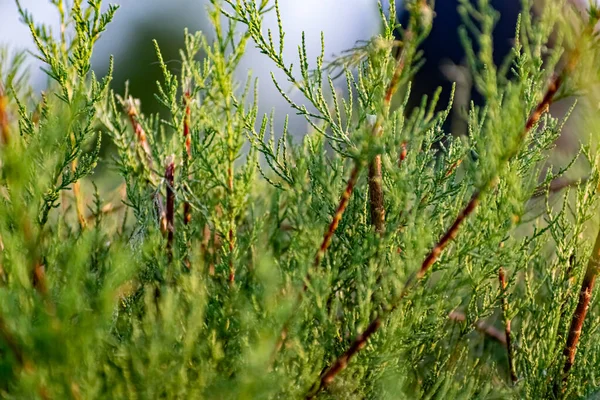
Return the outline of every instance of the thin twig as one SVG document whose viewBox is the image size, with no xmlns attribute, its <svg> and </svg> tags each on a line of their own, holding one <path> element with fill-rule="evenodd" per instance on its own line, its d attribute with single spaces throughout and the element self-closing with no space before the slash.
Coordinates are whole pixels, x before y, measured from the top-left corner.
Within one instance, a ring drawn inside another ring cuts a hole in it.
<svg viewBox="0 0 600 400">
<path fill-rule="evenodd" d="M 557 179 L 551 182 L 550 187 L 547 189 L 545 184 L 537 187 L 536 188 L 532 196 L 532 198 L 543 196 L 548 192 L 551 193 L 556 193 L 561 191 L 567 188 L 572 188 L 586 183 L 590 178 L 589 176 L 575 180 L 561 179 Z"/>
<path fill-rule="evenodd" d="M 356 161 L 354 167 L 351 172 L 350 176 L 335 213 L 331 222 L 315 255 L 312 267 L 313 269 L 319 266 L 330 244 L 345 211 L 348 205 L 358 178 L 361 167 L 360 161 Z M 290 316 L 283 327 L 271 358 L 271 364 L 275 356 L 282 346 L 287 336 L 292 316 Z M 306 275 L 302 289 L 298 294 L 295 304 L 295 308 L 301 303 L 303 296 L 307 289 L 311 278 L 311 271 L 310 268 Z"/>
<path fill-rule="evenodd" d="M 142 126 L 139 119 L 139 111 L 138 113 L 139 100 L 129 97 L 125 100 L 122 100 L 123 105 L 127 114 L 132 127 L 145 156 L 148 166 L 149 170 L 152 171 L 153 167 L 153 161 L 151 149 L 149 144 L 147 138 L 145 131 Z"/>
<path fill-rule="evenodd" d="M 143 166 L 148 169 L 150 175 L 149 182 L 155 184 L 151 181 L 155 180 L 157 174 L 154 170 L 153 165 L 153 158 L 151 149 L 147 137 L 146 133 L 140 122 L 140 115 L 138 110 L 140 101 L 130 96 L 126 99 L 119 98 L 126 112 L 139 144 L 137 153 Z M 167 231 L 167 226 L 166 215 L 162 199 L 158 190 L 153 193 L 152 200 L 154 204 L 160 229 L 163 234 Z"/>
<path fill-rule="evenodd" d="M 183 123 L 183 134 L 185 141 L 185 151 L 183 157 L 183 172 L 187 175 L 188 183 L 192 178 L 192 176 L 188 174 L 189 170 L 189 165 L 191 158 L 191 102 L 190 90 L 188 89 L 184 94 L 183 99 L 185 107 L 185 113 Z M 183 222 L 186 227 L 190 224 L 192 217 L 192 208 L 190 202 L 186 199 L 184 201 Z M 184 261 L 185 266 L 189 269 L 192 267 L 188 255 L 186 254 Z M 186 249 L 186 253 L 189 249 L 190 244 L 189 244 L 187 236 L 187 230 L 184 230 Z M 184 190 L 186 187 L 184 184 Z"/>
<path fill-rule="evenodd" d="M 167 235 L 167 250 L 169 262 L 172 261 L 173 256 L 174 224 L 175 207 L 174 205 L 175 201 L 174 182 L 174 169 L 175 171 L 174 156 L 167 157 L 167 163 L 165 172 L 166 190 L 166 213 Z"/>
<path fill-rule="evenodd" d="M 381 154 L 377 154 L 371 162 L 369 166 L 369 199 L 371 222 L 378 234 L 383 234 L 385 230 L 385 214 L 384 195 L 382 185 L 382 165 Z M 394 94 L 396 93 L 407 61 L 409 61 L 412 48 L 412 33 L 410 28 L 405 32 L 404 45 L 397 58 L 396 64 L 393 75 L 386 89 L 383 100 L 382 107 L 383 112 L 379 116 L 372 130 L 372 135 L 376 137 L 381 136 L 383 131 L 382 126 L 389 111 Z"/>
<path fill-rule="evenodd" d="M 8 108 L 8 100 L 3 87 L 2 83 L 0 81 L 0 143 L 9 144 L 10 138 L 10 133 L 8 113 L 7 106 Z"/>
<path fill-rule="evenodd" d="M 190 96 L 190 92 L 186 91 L 184 95 L 185 110 L 185 114 L 183 124 L 183 135 L 185 139 L 185 146 L 187 158 L 186 163 L 188 163 L 191 158 L 191 134 L 190 130 L 191 122 L 191 109 L 190 105 L 191 101 Z M 184 224 L 187 225 L 191 222 L 192 215 L 191 214 L 191 206 L 190 202 L 186 200 L 184 203 Z"/>
<path fill-rule="evenodd" d="M 513 384 L 517 382 L 518 378 L 516 373 L 516 369 L 514 361 L 514 350 L 511 341 L 511 321 L 508 315 L 509 311 L 508 297 L 506 292 L 507 284 L 504 268 L 500 267 L 498 273 L 501 292 L 502 311 L 505 328 L 505 338 L 510 377 Z"/>
<path fill-rule="evenodd" d="M 507 345 L 505 333 L 491 325 L 482 320 L 477 320 L 474 325 L 475 329 L 505 346 Z M 466 322 L 466 315 L 463 313 L 455 310 L 450 313 L 448 317 L 450 320 L 460 322 Z"/>
<path fill-rule="evenodd" d="M 72 188 L 75 201 L 75 205 L 77 217 L 80 227 L 82 231 L 86 228 L 87 224 L 84 211 L 84 201 L 83 196 L 81 192 L 81 184 L 79 180 L 72 184 Z M 73 173 L 77 170 L 78 161 L 76 158 L 71 164 L 71 169 Z M 76 139 L 72 136 L 72 142 Z"/>
<path fill-rule="evenodd" d="M 228 117 L 228 136 L 227 140 L 228 148 L 228 162 L 227 173 L 228 181 L 229 203 L 229 211 L 228 209 L 229 217 L 228 243 L 229 253 L 229 283 L 232 287 L 235 282 L 235 275 L 236 273 L 234 263 L 234 254 L 236 238 L 235 231 L 235 211 L 233 205 L 233 198 L 235 193 L 234 188 L 234 166 L 235 156 L 233 148 L 233 131 L 231 126 L 231 122 Z"/>
<path fill-rule="evenodd" d="M 555 394 L 557 397 L 560 391 L 565 392 L 570 371 L 574 364 L 577 348 L 583 328 L 584 321 L 590 305 L 596 278 L 600 269 L 600 230 L 598 231 L 593 251 L 588 262 L 585 275 L 581 286 L 578 303 L 572 318 L 567 339 L 563 353 L 565 360 L 562 379 L 561 383 L 556 382 L 554 389 Z"/>
</svg>

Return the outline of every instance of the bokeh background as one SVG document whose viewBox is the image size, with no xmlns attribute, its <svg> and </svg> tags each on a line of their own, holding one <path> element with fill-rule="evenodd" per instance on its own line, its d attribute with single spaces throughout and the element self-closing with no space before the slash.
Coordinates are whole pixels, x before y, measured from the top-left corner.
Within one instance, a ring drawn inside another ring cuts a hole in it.
<svg viewBox="0 0 600 400">
<path fill-rule="evenodd" d="M 144 114 L 160 110 L 152 95 L 156 87 L 155 82 L 163 78 L 157 64 L 152 39 L 156 39 L 160 45 L 165 59 L 174 72 L 178 70 L 178 50 L 183 46 L 183 32 L 186 27 L 191 31 L 203 30 L 207 35 L 211 34 L 205 10 L 210 4 L 208 0 L 111 0 L 120 6 L 115 18 L 99 41 L 93 59 L 93 68 L 100 75 L 106 71 L 110 54 L 115 56 L 115 67 L 113 87 L 117 92 L 123 92 L 125 81 L 129 81 L 130 93 L 142 100 Z M 380 21 L 376 0 L 282 0 L 281 5 L 282 17 L 286 34 L 286 56 L 293 62 L 297 57 L 297 49 L 302 31 L 306 31 L 306 40 L 310 59 L 315 59 L 320 51 L 320 31 L 325 33 L 327 55 L 332 59 L 335 55 L 353 47 L 360 41 L 369 39 L 380 30 Z M 268 113 L 273 107 L 280 115 L 291 111 L 282 100 L 270 78 L 271 70 L 284 80 L 272 64 L 261 56 L 251 45 L 238 70 L 240 80 L 245 81 L 249 69 L 259 80 L 259 104 L 261 113 Z M 7 44 L 13 49 L 35 49 L 27 27 L 21 23 L 14 0 L 0 0 L 0 45 Z M 48 23 L 58 33 L 58 13 L 48 0 L 21 0 L 22 6 L 32 12 L 37 21 Z M 45 77 L 39 69 L 39 65 L 32 59 L 31 68 L 36 88 L 42 88 L 46 85 Z M 298 136 L 306 126 L 302 118 L 292 116 L 294 133 Z M 266 25 L 276 30 L 276 21 L 272 12 L 266 19 Z"/>
</svg>

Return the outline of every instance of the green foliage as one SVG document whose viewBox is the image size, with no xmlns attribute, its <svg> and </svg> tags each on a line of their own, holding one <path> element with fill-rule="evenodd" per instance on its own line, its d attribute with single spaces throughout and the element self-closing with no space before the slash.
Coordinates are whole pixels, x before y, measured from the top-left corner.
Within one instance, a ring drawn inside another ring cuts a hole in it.
<svg viewBox="0 0 600 400">
<path fill-rule="evenodd" d="M 22 56 L 0 51 L 0 393 L 3 398 L 299 398 L 312 395 L 328 398 L 586 398 L 598 391 L 600 314 L 595 293 L 584 322 L 573 368 L 566 368 L 572 321 L 577 321 L 580 287 L 592 289 L 598 266 L 590 238 L 595 235 L 600 158 L 595 137 L 597 126 L 598 43 L 590 28 L 599 19 L 596 7 L 583 19 L 565 4 L 548 0 L 542 13 L 531 14 L 529 1 L 517 27 L 514 52 L 501 66 L 494 66 L 491 35 L 498 17 L 487 1 L 460 3 L 465 25 L 462 35 L 474 81 L 486 103 L 465 110 L 467 136 L 451 136 L 445 124 L 453 105 L 435 113 L 439 91 L 411 111 L 407 107 L 412 77 L 422 61 L 418 46 L 436 21 L 426 1 L 407 2 L 411 24 L 402 28 L 380 8 L 384 33 L 327 65 L 323 45 L 312 69 L 303 37 L 297 62 L 284 58 L 284 27 L 278 3 L 231 0 L 212 0 L 208 12 L 215 38 L 186 31 L 179 76 L 171 72 L 154 42 L 164 81 L 157 82 L 156 98 L 168 117 L 142 114 L 142 106 L 127 89 L 119 96 L 109 88 L 112 70 L 99 80 L 90 69 L 94 45 L 113 17 L 118 7 L 101 8 L 101 0 L 54 1 L 62 25 L 58 37 L 18 5 L 51 83 L 40 96 L 29 89 Z M 257 47 L 271 66 L 283 72 L 286 82 L 273 81 L 284 99 L 312 128 L 298 143 L 289 136 L 287 118 L 282 132 L 275 132 L 275 114 L 258 116 L 256 81 L 239 82 L 234 75 L 249 42 Z M 567 118 L 556 118 L 545 110 L 555 99 L 572 99 L 576 94 L 583 99 L 576 108 L 585 140 L 572 160 L 562 164 L 554 148 Z M 92 177 L 99 159 L 101 136 L 115 145 L 113 160 L 121 185 L 114 193 Z M 372 219 L 372 164 L 380 159 L 382 174 L 376 181 L 384 193 L 385 231 L 377 230 Z M 330 380 L 318 379 L 358 336 L 360 344 Z M 277 14 L 278 33 L 265 29 L 262 20 L 268 11 Z M 360 334 L 379 320 L 373 335 L 360 342 Z M 303 95 L 304 101 L 291 100 L 288 85 Z M 340 81 L 347 91 L 345 98 L 336 91 Z M 499 283 L 499 270 L 508 278 Z"/>
</svg>

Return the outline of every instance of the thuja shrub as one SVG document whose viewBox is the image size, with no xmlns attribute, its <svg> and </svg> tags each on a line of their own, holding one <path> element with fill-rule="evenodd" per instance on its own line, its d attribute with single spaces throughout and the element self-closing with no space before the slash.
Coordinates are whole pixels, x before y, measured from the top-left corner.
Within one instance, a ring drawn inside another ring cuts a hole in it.
<svg viewBox="0 0 600 400">
<path fill-rule="evenodd" d="M 514 398 L 586 398 L 599 390 L 600 320 L 594 288 L 600 254 L 596 216 L 599 185 L 597 131 L 598 42 L 594 29 L 600 12 L 592 5 L 583 15 L 568 3 L 547 0 L 536 14 L 527 0 L 515 31 L 514 51 L 503 65 L 494 66 L 491 36 L 498 16 L 486 1 L 461 3 L 463 43 L 475 85 L 486 101 L 457 111 L 450 102 L 436 113 L 439 92 L 423 99 L 419 108 L 407 110 L 411 79 L 421 62 L 419 44 L 437 21 L 426 0 L 407 1 L 408 25 L 398 26 L 395 9 L 381 10 L 382 34 L 335 60 L 309 60 L 303 40 L 296 61 L 284 58 L 284 34 L 278 3 L 214 0 L 207 9 L 213 33 L 186 33 L 179 76 L 172 74 L 154 43 L 164 79 L 157 83 L 156 97 L 166 114 L 146 116 L 134 93 L 114 94 L 110 85 L 112 69 L 101 79 L 92 72 L 90 62 L 94 45 L 118 9 L 101 7 L 101 0 L 54 1 L 62 28 L 57 36 L 20 7 L 21 19 L 28 25 L 50 83 L 40 95 L 31 90 L 21 54 L 0 53 L 0 392 L 3 398 Z M 248 46 L 256 46 L 272 68 L 282 71 L 285 81 L 273 80 L 285 101 L 307 121 L 308 133 L 299 139 L 275 128 L 285 115 L 258 115 L 256 83 L 251 77 L 240 83 L 234 74 Z M 575 105 L 581 149 L 567 161 L 554 148 L 568 116 L 552 117 L 551 106 L 559 100 Z M 468 126 L 466 135 L 452 135 L 445 122 L 451 111 L 463 114 Z M 120 173 L 116 191 L 94 172 L 100 160 Z M 262 18 L 269 12 L 276 13 L 279 31 L 265 30 Z M 111 141 L 115 153 L 101 159 L 101 141 Z M 290 86 L 303 97 L 297 102 L 288 94 Z"/>
</svg>

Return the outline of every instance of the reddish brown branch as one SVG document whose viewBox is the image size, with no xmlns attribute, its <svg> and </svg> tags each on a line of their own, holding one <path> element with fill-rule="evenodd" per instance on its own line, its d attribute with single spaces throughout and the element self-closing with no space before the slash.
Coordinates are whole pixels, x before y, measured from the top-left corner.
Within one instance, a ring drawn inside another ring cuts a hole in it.
<svg viewBox="0 0 600 400">
<path fill-rule="evenodd" d="M 500 266 L 498 276 L 499 274 L 499 281 L 501 290 L 502 304 L 502 309 L 503 317 L 505 328 L 505 340 L 506 344 L 510 378 L 512 383 L 514 384 L 517 382 L 518 378 L 516 373 L 516 369 L 514 361 L 514 350 L 512 346 L 511 339 L 511 321 L 508 316 L 509 309 L 507 293 L 506 292 L 507 284 L 504 269 Z"/>
<path fill-rule="evenodd" d="M 367 327 L 352 343 L 348 349 L 322 374 L 319 382 L 315 386 L 309 395 L 306 396 L 306 399 L 312 399 L 323 388 L 332 382 L 339 372 L 343 371 L 347 366 L 352 357 L 362 349 L 366 344 L 369 338 L 381 327 L 382 321 L 381 317 L 377 317 Z"/>
<path fill-rule="evenodd" d="M 190 129 L 191 123 L 191 109 L 190 104 L 191 100 L 189 90 L 184 94 L 185 112 L 183 128 L 183 135 L 185 139 L 185 143 L 186 153 L 189 161 L 191 157 L 191 133 Z M 184 205 L 184 224 L 187 225 L 191 222 L 192 215 L 191 214 L 191 206 L 189 202 L 185 200 Z"/>
<path fill-rule="evenodd" d="M 377 154 L 371 162 L 369 166 L 369 177 L 368 181 L 369 187 L 369 198 L 371 222 L 378 234 L 383 234 L 385 230 L 385 211 L 382 172 L 382 165 L 381 154 Z M 388 114 L 392 99 L 398 88 L 400 81 L 409 53 L 410 45 L 405 45 L 398 56 L 394 72 L 385 92 L 382 105 L 383 113 Z M 372 135 L 378 137 L 382 135 L 382 127 L 385 114 L 381 114 L 372 129 Z M 412 35 L 409 29 L 405 34 L 405 43 L 410 42 Z"/>
<path fill-rule="evenodd" d="M 174 226 L 175 204 L 174 179 L 175 164 L 172 156 L 167 158 L 167 164 L 165 172 L 166 190 L 166 216 L 167 238 L 167 249 L 169 261 L 172 261 L 172 252 L 174 236 Z"/>
<path fill-rule="evenodd" d="M 32 276 L 32 283 L 34 288 L 42 295 L 46 295 L 48 291 L 46 280 L 45 266 L 37 261 L 34 266 Z"/>
<path fill-rule="evenodd" d="M 352 170 L 348 181 L 332 220 L 324 236 L 318 251 L 316 252 L 313 264 L 313 267 L 318 267 L 330 244 L 345 211 L 348 205 L 358 178 L 360 170 L 360 164 L 357 162 Z M 306 277 L 306 281 L 310 280 L 310 270 Z M 307 284 L 306 282 L 303 288 L 303 293 L 307 288 Z"/>
<path fill-rule="evenodd" d="M 425 258 L 416 276 L 417 279 L 421 279 L 429 269 L 437 260 L 450 241 L 454 239 L 458 233 L 459 229 L 462 224 L 474 211 L 479 203 L 481 192 L 477 190 L 472 196 L 469 202 L 463 210 L 459 214 L 451 226 L 441 238 L 436 245 Z"/>
<path fill-rule="evenodd" d="M 563 368 L 562 387 L 562 391 L 565 391 L 570 371 L 574 364 L 578 343 L 579 343 L 584 323 L 590 304 L 596 279 L 600 268 L 600 232 L 599 230 L 595 243 L 593 251 L 588 262 L 585 275 L 581 286 L 578 304 L 573 315 L 569 330 L 568 336 L 563 353 L 565 359 L 565 363 Z M 555 394 L 558 395 L 560 383 L 555 385 Z"/>
<path fill-rule="evenodd" d="M 190 93 L 188 90 L 184 95 L 185 111 L 183 133 L 185 139 L 185 143 L 186 151 L 189 157 L 191 157 L 191 141 L 190 128 L 191 122 Z"/>
<path fill-rule="evenodd" d="M 230 270 L 229 277 L 229 281 L 230 285 L 233 285 L 235 281 L 235 270 L 233 262 L 233 255 L 235 247 L 234 241 L 235 239 L 233 229 L 230 228 L 228 232 L 228 236 L 229 258 L 229 266 Z"/>
<path fill-rule="evenodd" d="M 0 143 L 8 144 L 10 140 L 9 120 L 8 115 L 8 100 L 3 87 L 2 83 L 0 83 Z"/>
<path fill-rule="evenodd" d="M 138 105 L 138 101 L 130 97 L 123 102 L 126 111 L 135 134 L 142 149 L 146 156 L 149 168 L 152 169 L 152 155 L 145 131 L 142 126 L 139 120 L 139 114 L 137 109 Z"/>
<path fill-rule="evenodd" d="M 83 196 L 81 192 L 81 188 L 80 181 L 77 181 L 72 184 L 72 189 L 75 201 L 75 205 L 77 217 L 80 227 L 82 231 L 86 228 L 87 222 L 85 217 L 84 206 L 84 201 Z M 72 172 L 75 172 L 78 164 L 78 160 L 76 159 L 71 163 L 71 168 Z M 72 136 L 72 142 L 76 139 Z"/>
<path fill-rule="evenodd" d="M 317 268 L 320 264 L 330 244 L 345 211 L 348 205 L 358 178 L 361 166 L 357 160 L 352 170 L 348 181 L 332 220 L 315 255 L 312 268 Z M 283 326 L 281 333 L 271 357 L 271 364 L 275 356 L 281 348 L 286 338 L 291 320 L 291 315 Z M 311 270 L 310 268 L 305 277 L 305 281 L 301 291 L 298 294 L 294 307 L 295 308 L 300 304 L 307 289 L 311 278 Z"/>
<path fill-rule="evenodd" d="M 407 156 L 407 145 L 406 141 L 403 141 L 401 144 L 401 148 L 398 161 L 398 167 L 400 167 L 406 158 Z"/>
<path fill-rule="evenodd" d="M 588 176 L 575 180 L 561 179 L 557 179 L 551 182 L 549 188 L 546 187 L 546 185 L 541 185 L 536 188 L 531 198 L 539 197 L 545 195 L 547 192 L 552 193 L 556 193 L 568 188 L 576 187 L 580 185 L 584 184 L 591 178 Z"/>
<path fill-rule="evenodd" d="M 476 330 L 491 338 L 505 346 L 507 345 L 505 333 L 499 330 L 498 329 L 482 320 L 476 321 L 474 326 Z M 464 313 L 457 311 L 453 311 L 449 314 L 448 318 L 453 321 L 462 322 L 466 322 L 466 317 Z"/>
<path fill-rule="evenodd" d="M 138 154 L 142 162 L 148 168 L 150 175 L 150 182 L 154 178 L 156 174 L 153 170 L 153 159 L 151 149 L 147 139 L 147 136 L 140 122 L 140 118 L 138 110 L 139 104 L 139 100 L 129 97 L 124 100 L 120 100 L 129 118 L 131 125 L 138 140 L 139 148 L 141 151 L 142 155 Z M 163 234 L 167 231 L 167 220 L 165 211 L 160 193 L 156 191 L 153 196 L 153 200 L 158 219 L 160 229 Z"/>
<path fill-rule="evenodd" d="M 369 190 L 369 198 L 371 223 L 378 234 L 383 234 L 385 230 L 385 215 L 384 196 L 382 184 L 382 170 L 381 155 L 377 154 L 369 166 L 369 176 L 368 180 Z"/>
</svg>

